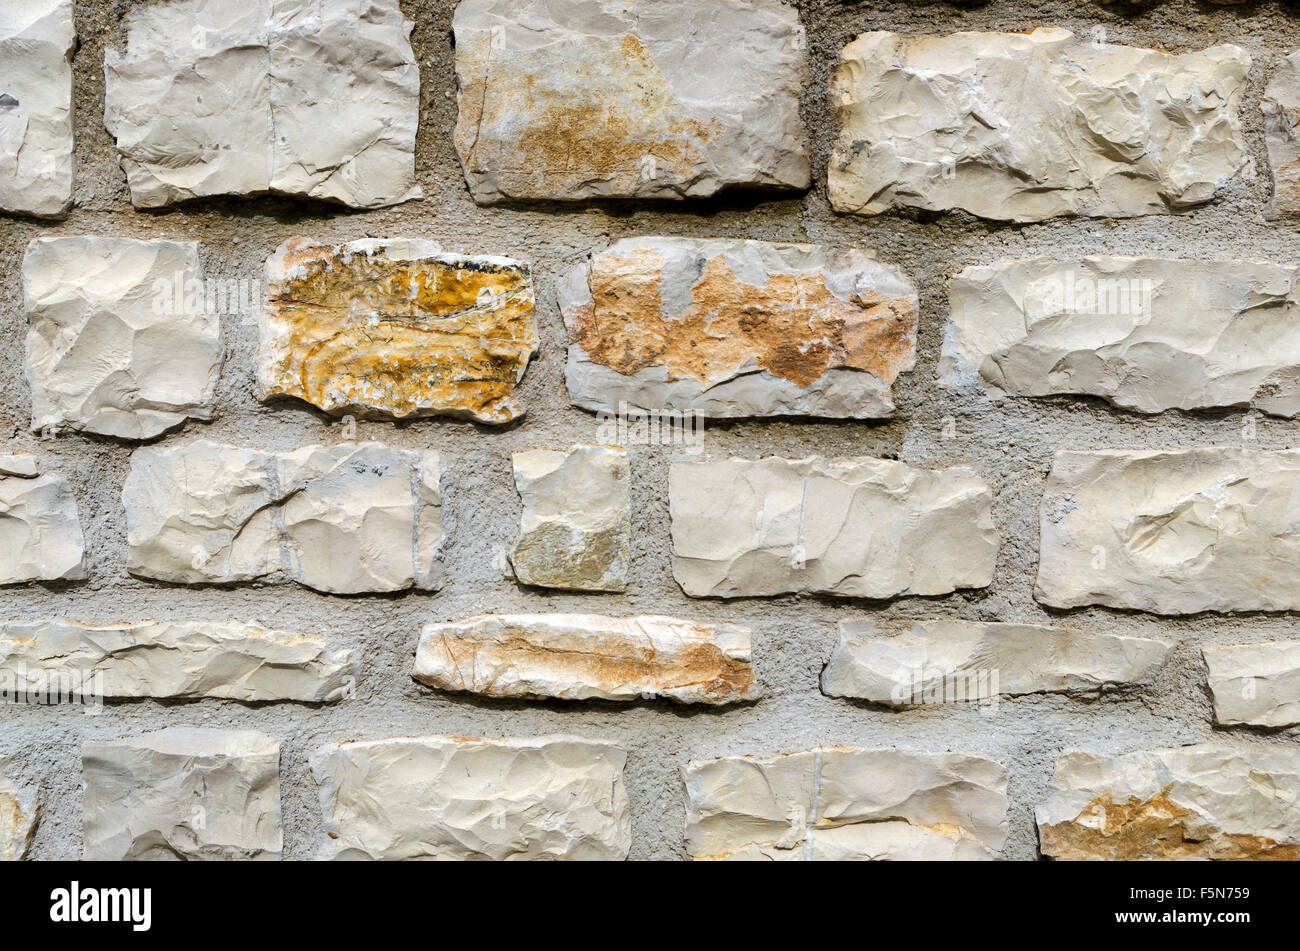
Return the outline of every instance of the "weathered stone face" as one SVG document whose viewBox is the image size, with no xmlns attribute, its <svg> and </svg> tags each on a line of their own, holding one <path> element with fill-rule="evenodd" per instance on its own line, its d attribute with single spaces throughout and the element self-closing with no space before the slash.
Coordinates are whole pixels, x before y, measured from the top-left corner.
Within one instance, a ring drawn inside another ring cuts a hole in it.
<svg viewBox="0 0 1300 951">
<path fill-rule="evenodd" d="M 755 697 L 759 694 L 750 661 L 750 631 L 731 624 L 714 625 L 660 616 L 617 618 L 598 615 L 545 614 L 484 616 L 461 621 L 425 625 L 417 650 L 413 672 L 414 679 L 442 690 L 470 692 L 495 697 L 625 700 L 665 698 L 680 702 L 718 705 Z"/>
<path fill-rule="evenodd" d="M 651 237 L 623 239 L 576 269 L 559 283 L 559 299 L 569 341 L 566 380 L 572 403 L 586 409 L 617 414 L 622 404 L 647 411 L 695 411 L 710 417 L 807 415 L 846 418 L 889 416 L 894 410 L 889 384 L 915 364 L 918 295 L 908 278 L 862 251 L 830 252 L 816 246 L 749 241 Z"/>
<path fill-rule="evenodd" d="M 1099 396 L 1120 407 L 1143 412 L 1248 405 L 1276 415 L 1293 416 L 1300 411 L 1300 301 L 1296 300 L 1296 267 L 1246 261 L 1203 261 L 1098 256 L 1069 260 L 1037 258 L 964 269 L 950 284 L 951 320 L 939 373 L 946 386 L 968 390 L 977 380 L 993 395 L 1041 396 L 1070 393 Z"/>
<path fill-rule="evenodd" d="M 331 413 L 386 418 L 405 418 L 441 415 L 492 423 L 506 423 L 524 414 L 513 393 L 538 347 L 532 279 L 527 265 L 503 258 L 443 254 L 436 243 L 422 240 L 359 241 L 328 248 L 301 238 L 282 246 L 266 263 L 266 304 L 259 319 L 260 355 L 258 374 L 263 399 L 283 395 L 299 398 Z"/>
<path fill-rule="evenodd" d="M 135 207 L 156 207 L 199 196 L 277 194 L 331 201 L 362 208 L 383 207 L 423 196 L 414 179 L 414 144 L 418 118 L 419 69 L 408 39 L 413 25 L 402 16 L 397 0 L 367 0 L 363 10 L 355 0 L 185 0 L 133 7 L 125 17 L 126 50 L 105 49 L 105 124 L 116 141 Z"/>
<path fill-rule="evenodd" d="M 919 753 L 893 749 L 823 748 L 771 758 L 734 757 L 691 762 L 684 769 L 687 852 L 696 859 L 767 860 L 976 860 L 997 858 L 1007 837 L 1007 775 L 1002 765 L 982 757 L 953 753 Z"/>
<path fill-rule="evenodd" d="M 1300 754 L 1288 749 L 1228 749 L 1209 745 L 1114 755 L 1069 751 L 1060 754 L 1045 802 L 1035 810 L 1043 855 L 1066 860 L 1300 860 Z"/>
<path fill-rule="evenodd" d="M 1273 182 L 1273 194 L 1269 211 L 1271 218 L 1300 215 L 1300 137 L 1294 128 L 1300 123 L 1300 50 L 1277 63 L 1260 103 L 1265 122 L 1267 154 Z"/>
<path fill-rule="evenodd" d="M 39 813 L 36 789 L 32 786 L 20 785 L 7 774 L 5 762 L 0 758 L 0 861 L 19 861 L 25 858 L 36 826 Z"/>
<path fill-rule="evenodd" d="M 1293 610 L 1300 606 L 1300 551 L 1292 541 L 1292 527 L 1300 521 L 1300 451 L 1251 451 L 1228 448 L 1201 448 L 1178 452 L 1146 451 L 1057 452 L 1046 486 L 1040 512 L 1041 550 L 1035 597 L 1044 604 L 1062 608 L 1094 604 L 1166 614 L 1186 614 L 1204 611 Z"/>
<path fill-rule="evenodd" d="M 899 708 L 920 704 L 983 700 L 1000 694 L 1013 696 L 1041 692 L 1099 691 L 1104 688 L 1148 682 L 1166 660 L 1172 645 L 1161 640 L 1106 634 L 1093 634 L 1052 626 L 993 622 L 932 620 L 883 624 L 872 621 L 840 621 L 838 643 L 821 677 L 822 691 L 830 696 L 858 698 Z"/>
<path fill-rule="evenodd" d="M 58 474 L 38 475 L 39 469 L 28 457 L 5 456 L 6 464 L 0 468 L 0 564 L 0 585 L 31 581 L 80 580 L 87 576 L 84 555 L 84 537 L 79 521 L 76 502 L 66 479 Z"/>
<path fill-rule="evenodd" d="M 984 218 L 1028 222 L 1071 214 L 1111 218 L 1170 212 L 1210 200 L 1245 164 L 1247 155 L 1238 112 L 1251 59 L 1241 48 L 1227 45 L 1181 55 L 1079 39 L 1063 28 L 1039 28 L 1028 34 L 968 32 L 937 36 L 866 32 L 846 47 L 831 86 L 842 130 L 828 169 L 829 198 L 837 211 L 871 215 L 899 205 L 936 210 L 961 209 Z"/>
<path fill-rule="evenodd" d="M 690 0 L 657 0 L 652 4 L 628 4 L 612 0 L 462 0 L 453 17 L 459 112 L 454 140 L 472 195 L 480 204 L 513 199 L 579 200 L 594 197 L 678 198 L 709 195 L 730 185 L 805 189 L 809 183 L 809 164 L 800 124 L 799 99 L 805 80 L 804 33 L 794 9 L 776 0 L 715 0 L 703 6 Z"/>
<path fill-rule="evenodd" d="M 7 674 L 20 691 L 67 677 L 80 688 L 107 698 L 221 698 L 245 701 L 279 701 L 329 702 L 344 699 L 355 687 L 359 669 L 353 650 L 329 650 L 322 638 L 230 622 L 144 622 L 136 624 L 90 625 L 58 620 L 0 623 L 0 674 Z"/>
<path fill-rule="evenodd" d="M 146 735 L 108 742 L 87 742 L 83 749 L 84 813 L 84 861 L 278 859 L 283 848 L 278 777 L 280 744 L 258 732 L 174 727 Z"/>
<path fill-rule="evenodd" d="M 1284 727 L 1300 724 L 1300 639 L 1231 646 L 1202 648 L 1202 654 L 1208 669 L 1208 684 L 1213 696 L 1216 721 L 1221 725 L 1246 725 L 1270 727 Z"/>
<path fill-rule="evenodd" d="M 139 449 L 133 455 L 122 495 L 127 514 L 128 568 L 134 575 L 181 583 L 232 583 L 262 578 L 276 573 L 316 590 L 340 594 L 418 589 L 435 590 L 442 585 L 440 467 L 438 453 L 394 450 L 374 442 L 309 447 L 279 454 L 200 441 L 189 445 Z"/>
<path fill-rule="evenodd" d="M 339 744 L 322 749 L 311 758 L 325 821 L 319 857 L 329 859 L 623 860 L 630 850 L 630 821 L 623 779 L 625 752 L 611 743 L 560 736 L 513 739 L 470 739 L 458 737 L 399 738 Z"/>
<path fill-rule="evenodd" d="M 999 542 L 991 514 L 992 492 L 972 469 L 961 467 L 938 470 L 917 469 L 900 462 L 866 457 L 792 460 L 770 457 L 757 461 L 735 459 L 696 463 L 678 462 L 671 466 L 669 483 L 674 576 L 688 596 L 736 597 L 794 592 L 817 592 L 859 597 L 885 598 L 903 594 L 935 595 L 991 583 Z"/>
<path fill-rule="evenodd" d="M 535 450 L 513 453 L 514 478 L 523 505 L 519 533 L 510 557 L 516 579 L 523 584 L 560 589 L 617 592 L 626 591 L 631 539 L 630 504 L 630 473 L 627 451 L 621 447 L 579 446 L 569 451 Z"/>
<path fill-rule="evenodd" d="M 197 243 L 80 236 L 36 239 L 29 246 L 23 262 L 24 297 L 28 318 L 26 375 L 32 391 L 32 429 L 63 428 L 129 439 L 149 439 L 183 423 L 187 418 L 210 419 L 222 360 L 220 316 L 192 306 L 187 289 L 202 279 Z"/>
<path fill-rule="evenodd" d="M 0 7 L 0 120 L 0 210 L 44 217 L 60 217 L 72 206 L 73 165 L 72 92 L 71 60 L 76 41 L 72 0 L 6 0 Z"/>
</svg>

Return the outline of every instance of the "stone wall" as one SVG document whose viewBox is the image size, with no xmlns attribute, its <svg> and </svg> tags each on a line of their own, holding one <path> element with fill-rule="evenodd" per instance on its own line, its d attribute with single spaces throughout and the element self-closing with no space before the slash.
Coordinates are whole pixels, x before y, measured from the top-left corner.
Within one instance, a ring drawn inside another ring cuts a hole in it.
<svg viewBox="0 0 1300 951">
<path fill-rule="evenodd" d="M 0 689 L 0 855 L 47 859 L 184 856 L 286 858 L 446 855 L 683 858 L 1296 857 L 1300 844 L 1300 673 L 1296 287 L 1294 10 L 1285 4 L 930 3 L 751 0 L 551 3 L 430 0 L 76 2 L 74 50 L 60 0 L 11 0 L 1 13 L 0 140 L 0 573 Z M 87 702 L 30 703 L 50 686 L 76 682 Z"/>
</svg>

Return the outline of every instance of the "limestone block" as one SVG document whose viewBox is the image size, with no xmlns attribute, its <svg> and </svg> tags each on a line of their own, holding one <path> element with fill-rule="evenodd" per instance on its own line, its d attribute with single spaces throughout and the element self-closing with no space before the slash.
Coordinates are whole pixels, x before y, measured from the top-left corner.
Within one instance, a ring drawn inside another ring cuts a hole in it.
<svg viewBox="0 0 1300 951">
<path fill-rule="evenodd" d="M 25 858 L 38 821 L 39 812 L 37 791 L 34 787 L 18 783 L 7 773 L 5 760 L 0 759 L 0 861 L 18 861 Z"/>
<path fill-rule="evenodd" d="M 87 576 L 84 552 L 84 537 L 79 521 L 76 502 L 66 478 L 60 474 L 26 475 L 27 467 L 33 463 L 23 458 L 5 457 L 12 460 L 5 469 L 18 469 L 20 474 L 0 473 L 0 585 L 31 581 L 80 580 Z"/>
<path fill-rule="evenodd" d="M 1202 648 L 1202 654 L 1208 669 L 1208 683 L 1214 700 L 1215 718 L 1220 725 L 1246 725 L 1270 727 L 1283 727 L 1300 724 L 1300 639 L 1252 644 Z"/>
</svg>

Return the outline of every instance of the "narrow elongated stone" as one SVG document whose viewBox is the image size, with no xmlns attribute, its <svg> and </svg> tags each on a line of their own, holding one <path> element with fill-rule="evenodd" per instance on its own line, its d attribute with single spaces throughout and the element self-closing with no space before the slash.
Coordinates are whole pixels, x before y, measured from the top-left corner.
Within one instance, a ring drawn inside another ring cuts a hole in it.
<svg viewBox="0 0 1300 951">
<path fill-rule="evenodd" d="M 689 763 L 683 770 L 686 798 L 686 837 L 688 854 L 697 859 L 762 860 L 984 860 L 997 858 L 1007 838 L 1007 773 L 1001 765 L 984 757 L 955 753 L 922 753 L 891 749 L 822 748 L 770 758 L 732 757 Z"/>
<path fill-rule="evenodd" d="M 1300 753 L 1287 749 L 1237 749 L 1207 745 L 1113 755 L 1068 750 L 1058 757 L 1045 802 L 1035 810 L 1041 849 L 1046 857 L 1069 860 L 1300 860 Z"/>
<path fill-rule="evenodd" d="M 961 209 L 984 218 L 1028 222 L 1072 214 L 1111 218 L 1171 212 L 1212 199 L 1248 160 L 1238 112 L 1252 58 L 1238 46 L 1224 45 L 1182 55 L 1092 41 L 1058 28 L 1038 28 L 1029 33 L 960 32 L 940 37 L 869 31 L 846 46 L 831 85 L 841 131 L 828 168 L 828 195 L 836 211 L 873 215 L 901 205 L 934 210 Z"/>
<path fill-rule="evenodd" d="M 84 817 L 84 861 L 278 859 L 283 848 L 279 788 L 279 743 L 257 732 L 175 727 L 141 736 L 107 742 L 89 741 L 83 747 Z"/>
<path fill-rule="evenodd" d="M 626 752 L 611 743 L 561 736 L 492 740 L 437 736 L 342 743 L 319 750 L 311 759 L 325 821 L 319 857 L 329 859 L 622 860 L 630 850 L 630 821 L 623 775 Z"/>
<path fill-rule="evenodd" d="M 793 460 L 770 457 L 757 461 L 738 459 L 671 465 L 669 482 L 674 577 L 689 596 L 735 597 L 796 592 L 815 592 L 880 599 L 905 594 L 935 595 L 991 583 L 999 542 L 991 514 L 992 492 L 972 468 L 920 469 L 895 461 L 867 457 Z"/>
<path fill-rule="evenodd" d="M 817 246 L 734 240 L 650 237 L 623 239 L 572 271 L 559 285 L 559 299 L 569 341 L 566 379 L 571 401 L 581 408 L 613 414 L 625 405 L 647 411 L 694 411 L 709 417 L 809 415 L 839 418 L 866 418 L 892 415 L 891 382 L 915 364 L 918 294 L 907 277 L 860 250 L 833 252 Z"/>
<path fill-rule="evenodd" d="M 0 475 L 0 539 L 0 585 L 31 581 L 78 580 L 85 578 L 84 537 L 79 521 L 76 502 L 66 479 L 60 474 L 30 475 Z M 26 464 L 12 463 L 11 469 Z"/>
<path fill-rule="evenodd" d="M 1100 633 L 1094 634 L 1052 626 L 993 622 L 932 620 L 885 624 L 872 621 L 840 621 L 838 643 L 822 675 L 821 690 L 829 696 L 854 697 L 899 708 L 911 705 L 986 699 L 991 696 L 1093 690 L 1148 682 L 1168 657 L 1172 644 L 1160 640 Z"/>
<path fill-rule="evenodd" d="M 505 424 L 524 413 L 513 394 L 538 346 L 532 278 L 527 265 L 504 258 L 444 254 L 436 243 L 418 239 L 364 240 L 330 248 L 299 238 L 280 247 L 266 263 L 266 304 L 259 318 L 260 355 L 258 375 L 263 399 L 284 395 L 300 398 L 330 413 L 385 418 L 406 418 L 439 415 Z"/>
<path fill-rule="evenodd" d="M 1065 260 L 1037 258 L 964 269 L 950 284 L 951 320 L 939 369 L 946 386 L 967 389 L 978 382 L 994 396 L 1095 395 L 1123 408 L 1151 413 L 1172 409 L 1249 406 L 1283 417 L 1300 413 L 1300 305 L 1296 291 L 1297 267 L 1247 261 L 1202 261 L 1092 256 Z"/>
<path fill-rule="evenodd" d="M 37 791 L 34 787 L 17 783 L 7 774 L 6 763 L 0 758 L 0 861 L 19 861 L 25 858 L 38 821 L 39 813 Z"/>
<path fill-rule="evenodd" d="M 561 589 L 617 592 L 626 591 L 631 539 L 630 504 L 630 474 L 627 451 L 621 447 L 579 446 L 569 451 L 533 450 L 513 454 L 514 479 L 522 502 L 520 529 L 510 559 L 517 580 L 524 584 Z"/>
<path fill-rule="evenodd" d="M 758 693 L 750 660 L 750 630 L 731 624 L 714 625 L 658 616 L 619 618 L 596 615 L 536 614 L 487 616 L 425 626 L 416 653 L 413 676 L 418 681 L 440 689 L 499 697 L 625 700 L 665 698 L 679 702 L 717 705 L 755 697 Z"/>
<path fill-rule="evenodd" d="M 414 179 L 414 146 L 418 117 L 419 69 L 409 41 L 412 23 L 403 17 L 397 0 L 185 0 L 133 7 L 126 15 L 126 50 L 105 50 L 105 124 L 116 141 L 135 207 L 156 207 L 200 196 L 276 194 L 319 199 L 362 208 L 383 207 L 423 196 Z"/>
<path fill-rule="evenodd" d="M 151 241 L 90 236 L 36 239 L 29 246 L 23 262 L 23 285 L 29 325 L 26 341 L 26 375 L 32 391 L 32 429 L 62 428 L 130 439 L 151 439 L 191 418 L 211 419 L 222 356 L 220 315 L 186 305 L 186 293 L 176 294 L 176 287 L 188 288 L 201 279 L 197 242 Z"/>
<path fill-rule="evenodd" d="M 1213 696 L 1216 721 L 1222 725 L 1246 725 L 1272 727 L 1284 727 L 1300 724 L 1300 639 L 1231 646 L 1202 648 L 1202 654 L 1208 669 L 1208 684 Z"/>
<path fill-rule="evenodd" d="M 0 9 L 0 210 L 42 217 L 59 217 L 72 206 L 73 168 L 72 77 L 71 61 L 76 42 L 72 0 L 5 0 Z"/>
<path fill-rule="evenodd" d="M 249 581 L 278 574 L 317 590 L 339 594 L 417 589 L 436 590 L 442 584 L 440 466 L 438 453 L 397 450 L 375 443 L 309 446 L 288 452 L 270 452 L 200 441 L 185 446 L 144 448 L 134 452 L 122 495 L 127 517 L 128 569 L 136 575 L 179 583 L 229 583 Z"/>
<path fill-rule="evenodd" d="M 71 677 L 71 682 L 107 698 L 146 697 L 188 699 L 211 697 L 247 701 L 291 700 L 326 703 L 343 699 L 355 687 L 358 670 L 353 650 L 329 650 L 322 638 L 230 622 L 153 622 L 89 625 L 59 620 L 0 623 L 0 677 L 11 676 L 20 691 Z"/>
<path fill-rule="evenodd" d="M 1047 482 L 1040 512 L 1041 552 L 1035 597 L 1056 608 L 1096 604 L 1168 614 L 1188 614 L 1203 611 L 1293 610 L 1300 606 L 1300 546 L 1296 542 L 1296 526 L 1300 524 L 1300 450 L 1252 451 L 1229 448 L 1201 448 L 1177 452 L 1145 451 L 1057 452 Z"/>
<path fill-rule="evenodd" d="M 799 116 L 800 93 L 806 79 L 804 60 L 805 35 L 793 8 L 776 0 L 715 0 L 704 6 L 689 0 L 657 0 L 652 4 L 629 4 L 614 0 L 462 0 L 453 14 L 459 112 L 454 139 L 472 196 L 480 203 L 519 199 L 575 200 L 596 197 L 678 198 L 709 195 L 731 185 L 805 189 L 809 183 L 809 164 Z"/>
<path fill-rule="evenodd" d="M 1300 121 L 1300 51 L 1296 51 L 1280 61 L 1273 71 L 1260 103 L 1265 125 L 1267 154 L 1272 177 L 1273 192 L 1268 215 L 1276 218 L 1300 215 L 1300 134 L 1295 130 Z"/>
</svg>

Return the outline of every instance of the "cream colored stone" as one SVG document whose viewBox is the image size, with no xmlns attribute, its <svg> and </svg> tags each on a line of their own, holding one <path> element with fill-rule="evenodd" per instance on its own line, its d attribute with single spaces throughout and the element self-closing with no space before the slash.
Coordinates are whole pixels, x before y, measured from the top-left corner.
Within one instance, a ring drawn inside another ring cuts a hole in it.
<svg viewBox="0 0 1300 951">
<path fill-rule="evenodd" d="M 1025 222 L 1072 214 L 1114 218 L 1172 212 L 1210 200 L 1244 167 L 1248 157 L 1238 112 L 1252 58 L 1231 44 L 1180 55 L 1095 41 L 1058 28 L 1038 28 L 1029 33 L 960 32 L 940 37 L 869 31 L 846 46 L 830 87 L 841 129 L 828 169 L 828 195 L 836 211 L 872 215 L 900 205 L 936 210 L 961 209 L 984 218 Z"/>
<path fill-rule="evenodd" d="M 283 847 L 278 783 L 280 744 L 258 732 L 176 727 L 140 736 L 107 742 L 86 742 L 83 751 L 84 812 L 84 861 L 278 859 Z"/>
<path fill-rule="evenodd" d="M 806 82 L 804 32 L 794 8 L 777 0 L 661 0 L 633 5 L 617 0 L 461 0 L 453 16 L 459 112 L 454 139 L 472 196 L 480 203 L 519 199 L 579 200 L 594 197 L 678 198 L 710 195 L 725 187 L 807 188 L 811 173 L 799 115 L 800 94 Z"/>
<path fill-rule="evenodd" d="M 1205 745 L 1117 755 L 1072 751 L 1060 754 L 1044 803 L 1035 810 L 1043 855 L 1068 860 L 1300 860 L 1300 753 L 1287 748 L 1231 748 Z"/>
<path fill-rule="evenodd" d="M 1168 614 L 1188 614 L 1206 611 L 1289 610 L 1300 608 L 1300 547 L 1295 538 L 1300 525 L 1300 450 L 1254 451 L 1229 448 L 1200 448 L 1182 451 L 1058 451 L 1046 484 L 1040 512 L 1041 550 L 1035 597 L 1044 604 L 1062 608 L 1096 604 Z"/>
<path fill-rule="evenodd" d="M 789 860 L 984 860 L 997 858 L 1007 838 L 1007 773 L 1001 765 L 983 757 L 954 753 L 922 753 L 891 749 L 822 748 L 770 758 L 732 757 L 689 763 L 684 769 L 687 852 L 696 859 Z"/>
<path fill-rule="evenodd" d="M 41 464 L 37 455 L 22 453 L 17 454 L 0 455 L 0 476 L 9 476 L 21 478 L 34 478 L 41 473 Z"/>
<path fill-rule="evenodd" d="M 951 317 L 939 372 L 944 385 L 968 391 L 978 382 L 993 396 L 1095 395 L 1126 409 L 1155 413 L 1174 408 L 1252 406 L 1274 415 L 1293 416 L 1300 412 L 1300 302 L 1296 293 L 1297 267 L 1245 261 L 1203 261 L 1091 256 L 1071 259 L 1035 258 L 964 269 L 950 284 Z"/>
<path fill-rule="evenodd" d="M 6 763 L 0 758 L 0 861 L 19 861 L 25 858 L 39 818 L 37 791 L 34 787 L 17 783 L 7 774 Z"/>
<path fill-rule="evenodd" d="M 758 696 L 750 660 L 750 630 L 731 624 L 709 624 L 658 616 L 619 618 L 586 614 L 534 614 L 530 615 L 491 615 L 425 626 L 416 653 L 413 675 L 417 681 L 445 690 L 501 697 L 625 700 L 665 698 L 683 703 L 724 704 Z"/>
<path fill-rule="evenodd" d="M 28 320 L 26 374 L 32 393 L 32 429 L 62 428 L 130 439 L 150 439 L 190 419 L 211 419 L 222 356 L 220 316 L 187 303 L 187 291 L 176 292 L 202 280 L 197 242 L 151 241 L 91 236 L 35 239 L 29 246 L 23 262 L 23 284 Z"/>
<path fill-rule="evenodd" d="M 328 859 L 624 860 L 630 850 L 630 820 L 623 778 L 625 752 L 612 743 L 561 736 L 514 739 L 473 739 L 437 736 L 343 743 L 320 749 L 311 759 L 325 821 L 318 857 Z"/>
<path fill-rule="evenodd" d="M 556 285 L 569 342 L 566 381 L 573 404 L 609 415 L 629 408 L 649 412 L 695 412 L 715 418 L 799 415 L 851 418 L 887 417 L 895 410 L 889 385 L 915 363 L 918 290 L 904 275 L 860 250 L 832 251 L 813 245 L 667 237 L 622 239 L 575 269 Z"/>
<path fill-rule="evenodd" d="M 999 694 L 1012 696 L 1048 692 L 1094 691 L 1149 682 L 1167 658 L 1173 644 L 1160 640 L 1103 633 L 1092 634 L 1056 626 L 953 620 L 905 622 L 839 621 L 839 641 L 821 677 L 822 692 L 830 696 L 859 698 L 898 708 L 922 704 L 988 699 Z"/>
<path fill-rule="evenodd" d="M 89 625 L 59 620 L 0 623 L 0 677 L 11 675 L 20 690 L 68 678 L 83 689 L 108 698 L 144 697 L 190 699 L 209 697 L 248 701 L 278 701 L 330 702 L 344 699 L 355 687 L 358 671 L 354 650 L 329 650 L 322 638 L 231 622 L 154 622 Z"/>
<path fill-rule="evenodd" d="M 964 467 L 936 470 L 916 469 L 902 462 L 864 457 L 792 460 L 770 457 L 757 461 L 738 459 L 671 465 L 669 482 L 674 577 L 689 596 L 735 597 L 796 592 L 816 592 L 858 597 L 883 598 L 906 594 L 934 595 L 991 584 L 999 542 L 991 514 L 992 491 L 974 470 Z"/>
<path fill-rule="evenodd" d="M 1273 72 L 1259 104 L 1264 117 L 1268 162 L 1272 176 L 1273 192 L 1269 210 L 1269 217 L 1286 217 L 1300 214 L 1300 137 L 1295 130 L 1300 121 L 1300 51 L 1295 51 L 1279 62 Z"/>
<path fill-rule="evenodd" d="M 0 210 L 42 217 L 60 217 L 71 208 L 73 184 L 72 59 L 76 41 L 72 0 L 5 0 L 0 6 Z"/>
<path fill-rule="evenodd" d="M 403 17 L 398 0 L 183 0 L 134 6 L 125 17 L 126 50 L 105 49 L 105 123 L 116 143 L 136 207 L 156 207 L 200 196 L 276 194 L 325 200 L 362 208 L 383 207 L 423 196 L 414 178 L 414 148 L 419 106 L 419 69 L 409 41 L 412 23 Z"/>
<path fill-rule="evenodd" d="M 84 552 L 84 539 L 78 516 L 77 506 L 67 480 L 60 474 L 28 476 L 23 463 L 19 475 L 0 475 L 0 585 L 31 581 L 80 580 L 87 576 Z"/>
<path fill-rule="evenodd" d="M 1208 670 L 1208 684 L 1213 696 L 1216 721 L 1222 725 L 1247 725 L 1271 727 L 1284 727 L 1300 724 L 1300 639 L 1220 647 L 1206 647 L 1201 650 Z"/>
<path fill-rule="evenodd" d="M 607 446 L 577 446 L 567 451 L 535 450 L 513 453 L 514 478 L 522 503 L 520 529 L 509 558 L 516 578 L 521 584 L 572 590 L 621 592 L 626 590 L 631 540 L 630 503 L 630 472 L 626 448 Z"/>
<path fill-rule="evenodd" d="M 271 452 L 199 441 L 188 445 L 144 448 L 134 452 L 122 495 L 127 515 L 128 569 L 136 575 L 179 583 L 234 583 L 279 575 L 320 591 L 339 594 L 417 589 L 435 590 L 442 584 L 440 464 L 437 452 L 397 450 L 372 442 L 307 447 L 287 452 Z"/>
</svg>

